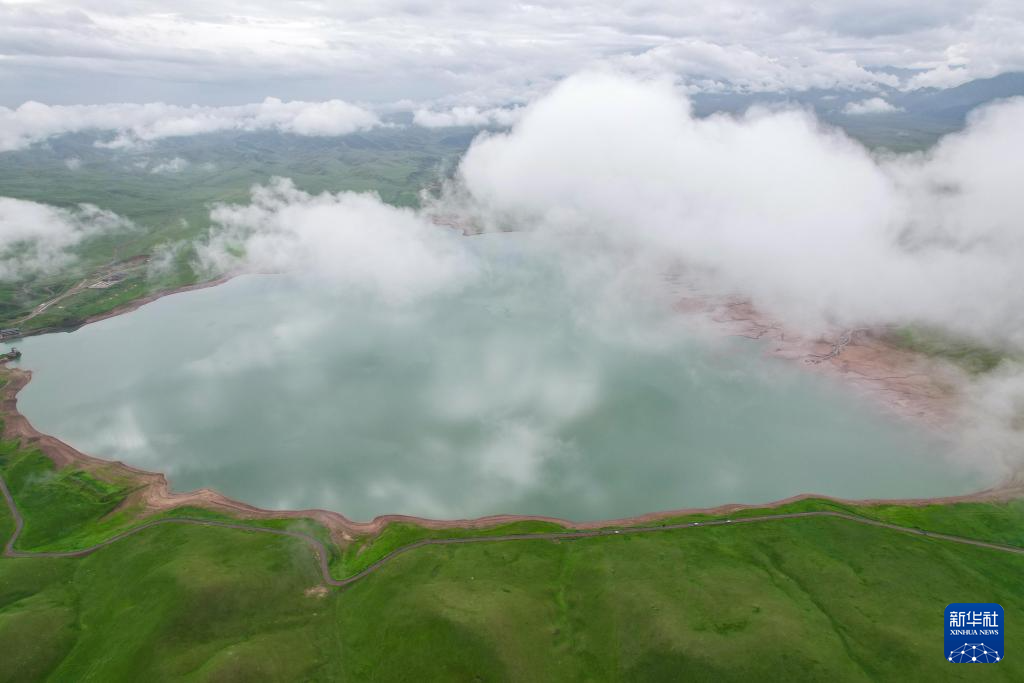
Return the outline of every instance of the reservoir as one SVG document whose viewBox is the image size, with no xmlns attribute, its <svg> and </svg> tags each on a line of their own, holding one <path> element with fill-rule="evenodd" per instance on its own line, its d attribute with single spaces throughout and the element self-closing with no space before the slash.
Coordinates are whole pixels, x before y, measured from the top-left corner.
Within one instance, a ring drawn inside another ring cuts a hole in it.
<svg viewBox="0 0 1024 683">
<path fill-rule="evenodd" d="M 166 473 L 175 491 L 209 487 L 256 506 L 280 509 L 322 507 L 362 521 L 387 512 L 451 519 L 505 513 L 549 515 L 583 521 L 729 503 L 763 503 L 806 492 L 853 498 L 922 497 L 968 493 L 991 483 L 956 464 L 947 445 L 795 363 L 765 358 L 759 342 L 699 334 L 660 300 L 603 300 L 520 241 L 491 236 L 468 239 L 482 266 L 470 284 L 399 303 L 384 301 L 364 291 L 342 291 L 291 275 L 246 275 L 220 286 L 166 297 L 133 312 L 74 331 L 25 339 L 20 366 L 33 371 L 33 379 L 19 397 L 20 409 L 40 431 L 55 435 L 87 453 Z"/>
</svg>

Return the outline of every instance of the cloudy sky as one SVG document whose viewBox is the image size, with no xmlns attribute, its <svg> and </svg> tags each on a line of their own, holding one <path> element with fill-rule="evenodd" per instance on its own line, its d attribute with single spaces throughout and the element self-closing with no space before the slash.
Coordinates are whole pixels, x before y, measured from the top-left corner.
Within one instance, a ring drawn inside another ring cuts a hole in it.
<svg viewBox="0 0 1024 683">
<path fill-rule="evenodd" d="M 334 99 L 383 105 L 409 100 L 421 105 L 486 107 L 530 100 L 561 77 L 606 63 L 635 72 L 671 72 L 693 88 L 768 91 L 830 87 L 870 89 L 879 85 L 945 87 L 1024 68 L 1019 39 L 1024 33 L 1024 4 L 1016 0 L 824 0 L 812 3 L 783 0 L 674 1 L 628 0 L 582 2 L 508 3 L 431 0 L 347 0 L 340 2 L 245 0 L 180 0 L 170 3 L 147 0 L 81 0 L 77 2 L 0 0 L 0 105 L 15 107 L 30 99 L 54 105 L 160 101 L 175 104 L 236 105 L 273 97 L 319 101 Z"/>
</svg>

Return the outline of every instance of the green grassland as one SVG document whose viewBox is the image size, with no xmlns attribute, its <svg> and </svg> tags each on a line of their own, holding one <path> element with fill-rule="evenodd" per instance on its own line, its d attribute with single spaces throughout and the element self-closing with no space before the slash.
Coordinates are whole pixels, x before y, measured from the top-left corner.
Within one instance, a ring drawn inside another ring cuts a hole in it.
<svg viewBox="0 0 1024 683">
<path fill-rule="evenodd" d="M 312 138 L 272 133 L 214 134 L 163 140 L 143 148 L 120 150 L 96 148 L 94 135 L 68 135 L 26 150 L 0 153 L 0 195 L 68 208 L 87 202 L 131 220 L 134 227 L 92 237 L 75 247 L 76 263 L 59 274 L 27 278 L 23 281 L 0 283 L 0 326 L 10 326 L 36 306 L 67 290 L 85 278 L 95 278 L 111 268 L 128 276 L 110 289 L 86 289 L 21 326 L 27 329 L 75 327 L 83 319 L 148 294 L 190 284 L 211 274 L 194 272 L 192 242 L 208 234 L 210 208 L 217 203 L 247 203 L 251 187 L 279 176 L 291 178 L 300 189 L 315 193 L 326 191 L 373 191 L 385 201 L 400 206 L 417 206 L 420 190 L 444 176 L 469 144 L 473 130 L 434 131 L 417 127 L 394 127 L 334 138 Z M 167 267 L 157 270 L 141 263 L 119 269 L 114 264 L 142 255 L 151 255 L 174 245 Z M 160 163 L 176 158 L 187 160 L 188 165 L 176 173 L 153 173 Z M 81 164 L 72 170 L 66 160 L 77 159 Z"/>
<path fill-rule="evenodd" d="M 0 559 L 0 681 L 465 680 L 971 680 L 1019 680 L 1024 674 L 1024 631 L 1007 629 L 1006 660 L 983 671 L 949 664 L 942 657 L 942 609 L 953 600 L 1001 602 L 1011 625 L 1024 619 L 1024 557 L 825 518 L 805 519 L 560 541 L 537 540 L 423 547 L 397 557 L 368 577 L 344 590 L 312 591 L 321 581 L 310 548 L 300 540 L 228 529 L 170 525 L 149 529 L 82 559 Z M 103 471 L 56 470 L 33 448 L 7 441 L 0 446 L 0 468 L 27 522 L 18 549 L 82 548 L 138 523 L 137 512 L 120 506 L 131 487 Z M 839 509 L 908 525 L 1023 545 L 1024 502 L 946 506 L 844 506 L 808 499 L 779 510 Z M 337 550 L 331 566 L 336 577 L 351 574 L 391 550 L 422 538 L 556 530 L 553 524 L 527 522 L 496 529 L 430 531 L 411 524 L 391 524 L 376 538 L 361 538 Z M 306 531 L 328 541 L 326 531 L 311 521 L 282 519 L 250 523 Z M 0 507 L 0 539 L 13 529 L 6 507 Z M 174 516 L 219 518 L 216 513 L 185 508 Z M 732 514 L 766 514 L 764 509 Z"/>
<path fill-rule="evenodd" d="M 964 339 L 940 330 L 923 327 L 903 327 L 891 331 L 886 337 L 889 342 L 900 348 L 949 361 L 959 366 L 970 374 L 980 374 L 994 370 L 1002 361 L 1012 358 L 1011 354 L 997 348 L 983 345 L 974 340 Z"/>
</svg>

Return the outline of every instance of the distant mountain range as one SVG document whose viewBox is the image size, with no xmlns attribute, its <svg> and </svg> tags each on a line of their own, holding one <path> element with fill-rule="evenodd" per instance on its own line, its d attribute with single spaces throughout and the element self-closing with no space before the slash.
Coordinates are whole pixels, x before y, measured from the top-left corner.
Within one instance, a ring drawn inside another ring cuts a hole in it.
<svg viewBox="0 0 1024 683">
<path fill-rule="evenodd" d="M 843 128 L 851 135 L 872 147 L 887 147 L 899 151 L 918 149 L 932 145 L 940 136 L 963 128 L 968 112 L 979 106 L 1000 99 L 1024 95 L 1024 73 L 1008 73 L 993 78 L 976 80 L 950 89 L 923 89 L 912 91 L 902 91 L 892 88 L 882 88 L 875 92 L 836 90 L 813 90 L 789 93 L 713 94 L 697 94 L 692 97 L 696 113 L 702 117 L 721 111 L 739 113 L 756 104 L 772 105 L 793 104 L 811 107 L 821 119 Z M 894 107 L 892 111 L 858 114 L 846 113 L 846 106 L 875 97 L 881 98 Z"/>
</svg>

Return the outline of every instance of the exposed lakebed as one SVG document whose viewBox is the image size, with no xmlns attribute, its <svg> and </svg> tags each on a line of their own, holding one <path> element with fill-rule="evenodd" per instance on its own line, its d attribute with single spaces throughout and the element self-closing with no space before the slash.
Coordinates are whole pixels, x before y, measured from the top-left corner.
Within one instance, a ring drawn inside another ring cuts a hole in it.
<svg viewBox="0 0 1024 683">
<path fill-rule="evenodd" d="M 834 382 L 802 370 L 797 363 L 767 359 L 757 341 L 702 336 L 658 304 L 600 301 L 521 241 L 496 236 L 471 239 L 483 267 L 470 285 L 412 301 L 388 303 L 365 291 L 343 291 L 287 276 L 242 276 L 223 285 L 163 298 L 134 312 L 87 326 L 73 333 L 29 338 L 19 345 L 34 378 L 19 396 L 19 407 L 37 428 L 91 454 L 166 473 L 175 491 L 208 486 L 246 502 L 268 508 L 324 507 L 360 520 L 391 512 L 451 519 L 503 513 L 550 515 L 578 520 L 614 518 L 667 509 L 771 501 L 805 491 L 851 498 L 918 497 L 966 493 L 990 483 L 956 464 L 948 446 L 935 436 L 892 418 Z"/>
</svg>

